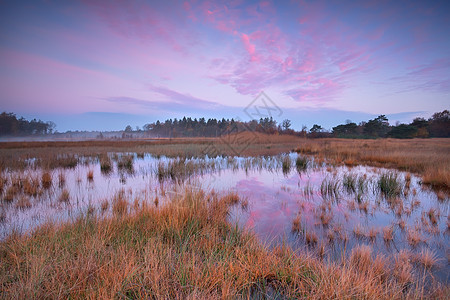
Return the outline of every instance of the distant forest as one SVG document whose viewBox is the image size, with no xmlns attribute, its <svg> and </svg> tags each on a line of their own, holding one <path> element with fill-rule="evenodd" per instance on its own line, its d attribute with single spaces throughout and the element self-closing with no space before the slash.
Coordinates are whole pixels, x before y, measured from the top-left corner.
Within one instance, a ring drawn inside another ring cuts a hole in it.
<svg viewBox="0 0 450 300">
<path fill-rule="evenodd" d="M 329 137 L 346 138 L 417 138 L 440 137 L 450 137 L 450 114 L 448 110 L 433 114 L 430 119 L 416 118 L 409 124 L 400 124 L 390 125 L 386 115 L 381 115 L 371 120 L 361 122 L 357 124 L 348 120 L 343 124 L 333 127 L 331 131 L 327 131 L 318 124 L 314 124 L 309 130 L 305 125 L 300 131 L 296 131 L 291 128 L 291 120 L 286 119 L 279 123 L 272 118 L 265 118 L 244 122 L 232 119 L 196 118 L 185 117 L 181 119 L 169 119 L 163 122 L 158 121 L 144 125 L 141 129 L 137 128 L 133 130 L 132 126 L 127 126 L 118 137 L 127 138 L 154 137 L 216 137 L 244 131 L 251 131 L 272 134 L 287 134 L 304 137 L 317 138 Z M 55 123 L 33 119 L 29 121 L 23 118 L 17 118 L 15 114 L 3 112 L 0 116 L 0 136 L 50 135 L 55 133 Z M 99 133 L 96 138 L 109 138 L 107 134 Z"/>
<path fill-rule="evenodd" d="M 27 120 L 22 117 L 19 120 L 14 113 L 8 113 L 4 112 L 0 114 L 0 136 L 14 136 L 37 135 L 52 134 L 56 126 L 54 122 L 42 122 L 44 121 L 34 119 L 30 121 Z"/>
<path fill-rule="evenodd" d="M 350 138 L 381 138 L 385 137 L 398 138 L 407 138 L 450 137 L 450 115 L 448 110 L 436 113 L 430 119 L 416 118 L 409 124 L 402 124 L 390 125 L 386 116 L 382 115 L 366 122 L 360 122 L 359 124 L 349 121 L 343 124 L 333 127 L 331 132 L 324 130 L 319 124 L 314 124 L 309 130 L 304 126 L 301 131 L 296 131 L 291 128 L 291 120 L 285 119 L 279 124 L 272 118 L 262 118 L 258 121 L 254 120 L 247 122 L 236 121 L 233 119 L 211 119 L 205 120 L 205 118 L 195 119 L 185 117 L 179 120 L 175 119 L 170 119 L 163 122 L 158 121 L 144 125 L 143 131 L 150 133 L 152 136 L 165 137 L 214 137 L 235 132 L 248 131 L 253 131 L 271 134 L 280 133 L 315 138 L 327 137 Z M 134 131 L 128 125 L 124 132 L 130 133 Z"/>
</svg>

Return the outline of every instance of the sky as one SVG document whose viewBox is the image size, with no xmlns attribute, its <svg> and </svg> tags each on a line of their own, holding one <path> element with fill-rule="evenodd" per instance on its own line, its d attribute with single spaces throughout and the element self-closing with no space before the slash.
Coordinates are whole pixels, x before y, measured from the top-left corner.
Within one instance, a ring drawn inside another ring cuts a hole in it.
<svg viewBox="0 0 450 300">
<path fill-rule="evenodd" d="M 129 124 L 134 127 L 159 120 L 186 116 L 212 118 L 232 118 L 244 121 L 270 116 L 279 121 L 290 119 L 295 130 L 318 123 L 328 129 L 349 120 L 360 122 L 385 113 L 391 122 L 410 122 L 415 116 L 429 117 L 435 112 L 450 108 L 450 1 L 172 1 L 10 1 L 0 0 L 0 110 L 14 113 L 21 116 L 55 122 L 57 131 L 76 130 L 120 130 Z"/>
</svg>

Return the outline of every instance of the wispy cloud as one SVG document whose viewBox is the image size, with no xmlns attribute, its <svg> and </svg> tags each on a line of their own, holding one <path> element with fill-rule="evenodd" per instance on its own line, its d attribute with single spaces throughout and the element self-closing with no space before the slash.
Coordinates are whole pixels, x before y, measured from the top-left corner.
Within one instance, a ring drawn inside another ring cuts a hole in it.
<svg viewBox="0 0 450 300">
<path fill-rule="evenodd" d="M 155 96 L 156 99 L 142 99 L 124 96 L 108 97 L 102 99 L 112 103 L 131 105 L 134 105 L 155 111 L 191 112 L 194 110 L 202 110 L 206 111 L 211 110 L 218 110 L 224 107 L 224 106 L 213 102 L 205 100 L 186 94 L 178 92 L 174 90 L 163 87 L 150 85 L 149 90 L 160 96 Z"/>
</svg>

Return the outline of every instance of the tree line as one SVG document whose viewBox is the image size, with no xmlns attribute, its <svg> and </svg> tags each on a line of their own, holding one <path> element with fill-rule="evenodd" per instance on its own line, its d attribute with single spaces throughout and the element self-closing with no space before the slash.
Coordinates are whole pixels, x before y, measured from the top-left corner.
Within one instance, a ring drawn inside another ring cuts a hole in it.
<svg viewBox="0 0 450 300">
<path fill-rule="evenodd" d="M 18 119 L 14 113 L 8 113 L 4 112 L 0 114 L 0 135 L 5 136 L 12 136 L 31 135 L 52 134 L 56 126 L 54 122 L 42 122 L 44 121 L 34 119 L 30 121 L 27 120 L 22 117 Z"/>
<path fill-rule="evenodd" d="M 198 118 L 184 117 L 181 119 L 169 119 L 163 122 L 158 121 L 144 125 L 143 130 L 149 133 L 153 136 L 162 137 L 216 137 L 243 131 L 250 131 L 267 133 L 271 134 L 276 133 L 288 133 L 293 134 L 296 132 L 290 129 L 291 124 L 289 120 L 284 120 L 280 125 L 271 117 L 262 118 L 258 121 L 256 120 L 252 120 L 248 122 L 244 122 L 233 119 L 220 119 L 210 118 L 206 120 L 205 118 Z M 124 132 L 130 132 L 132 127 L 128 125 Z"/>
<path fill-rule="evenodd" d="M 416 138 L 439 137 L 450 137 L 450 115 L 448 109 L 441 112 L 434 113 L 431 118 L 427 119 L 419 117 L 414 119 L 410 124 L 402 124 L 390 125 L 385 115 L 381 115 L 371 120 L 357 124 L 353 122 L 347 122 L 332 128 L 332 133 L 334 137 L 349 138 L 375 138 L 380 137 L 403 138 Z"/>
<path fill-rule="evenodd" d="M 140 132 L 139 136 L 145 135 L 155 137 L 217 137 L 238 132 L 249 131 L 273 134 L 287 134 L 305 137 L 317 138 L 326 137 L 349 138 L 382 138 L 386 137 L 399 138 L 450 137 L 450 114 L 448 110 L 432 114 L 431 118 L 415 118 L 410 124 L 402 124 L 390 125 L 387 117 L 382 115 L 370 120 L 361 122 L 357 124 L 348 120 L 343 124 L 333 127 L 331 131 L 326 130 L 321 126 L 315 123 L 309 130 L 304 125 L 300 131 L 296 131 L 291 128 L 291 120 L 286 119 L 279 123 L 271 117 L 262 118 L 245 122 L 233 119 L 198 118 L 184 117 L 180 119 L 168 119 L 163 122 L 158 121 L 146 124 L 140 129 L 133 130 L 131 126 L 127 126 L 122 134 L 123 138 L 132 138 L 136 132 Z M 56 125 L 52 122 L 45 122 L 34 119 L 30 121 L 23 118 L 17 118 L 15 114 L 3 112 L 0 116 L 0 135 L 5 136 L 38 135 L 54 133 Z"/>
<path fill-rule="evenodd" d="M 324 129 L 321 125 L 315 124 L 308 130 L 304 125 L 300 131 L 291 130 L 291 120 L 286 119 L 279 123 L 271 117 L 262 118 L 259 120 L 253 120 L 246 122 L 232 119 L 196 118 L 185 117 L 181 119 L 169 119 L 163 122 L 158 121 L 144 125 L 143 130 L 152 136 L 161 137 L 217 137 L 235 132 L 250 131 L 272 134 L 289 134 L 298 136 L 316 138 L 327 137 L 350 138 L 382 138 L 386 137 L 397 138 L 413 138 L 442 137 L 450 137 L 450 115 L 448 110 L 441 111 L 434 114 L 428 119 L 422 118 L 416 118 L 409 124 L 402 124 L 390 125 L 386 116 L 382 115 L 370 120 L 361 122 L 357 124 L 348 120 L 343 124 L 333 127 L 331 132 Z M 127 126 L 125 132 L 133 132 L 131 126 Z"/>
</svg>

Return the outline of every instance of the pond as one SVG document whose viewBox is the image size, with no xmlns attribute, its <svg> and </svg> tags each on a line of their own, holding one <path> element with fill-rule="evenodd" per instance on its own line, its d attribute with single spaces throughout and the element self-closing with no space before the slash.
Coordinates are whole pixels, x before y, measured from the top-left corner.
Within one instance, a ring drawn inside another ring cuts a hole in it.
<svg viewBox="0 0 450 300">
<path fill-rule="evenodd" d="M 267 157 L 227 157 L 184 159 L 177 159 L 129 153 L 113 153 L 97 160 L 86 159 L 85 163 L 72 168 L 48 170 L 42 170 L 33 167 L 33 160 L 29 161 L 30 167 L 25 171 L 5 170 L 1 175 L 0 238 L 4 238 L 13 232 L 25 233 L 48 221 L 56 222 L 75 218 L 83 213 L 111 214 L 117 199 L 126 199 L 131 206 L 138 206 L 145 202 L 154 205 L 166 201 L 175 194 L 182 194 L 185 188 L 201 188 L 207 191 L 223 192 L 234 191 L 243 199 L 240 204 L 232 207 L 229 218 L 243 228 L 254 232 L 261 241 L 270 247 L 284 243 L 299 251 L 306 251 L 324 260 L 337 261 L 349 255 L 357 245 L 369 245 L 374 253 L 392 257 L 399 254 L 406 254 L 418 264 L 430 264 L 432 275 L 447 283 L 449 278 L 450 236 L 449 203 L 448 194 L 433 191 L 422 185 L 419 177 L 409 173 L 386 169 L 363 166 L 349 167 L 315 163 L 313 158 L 302 156 L 296 153 Z"/>
</svg>

